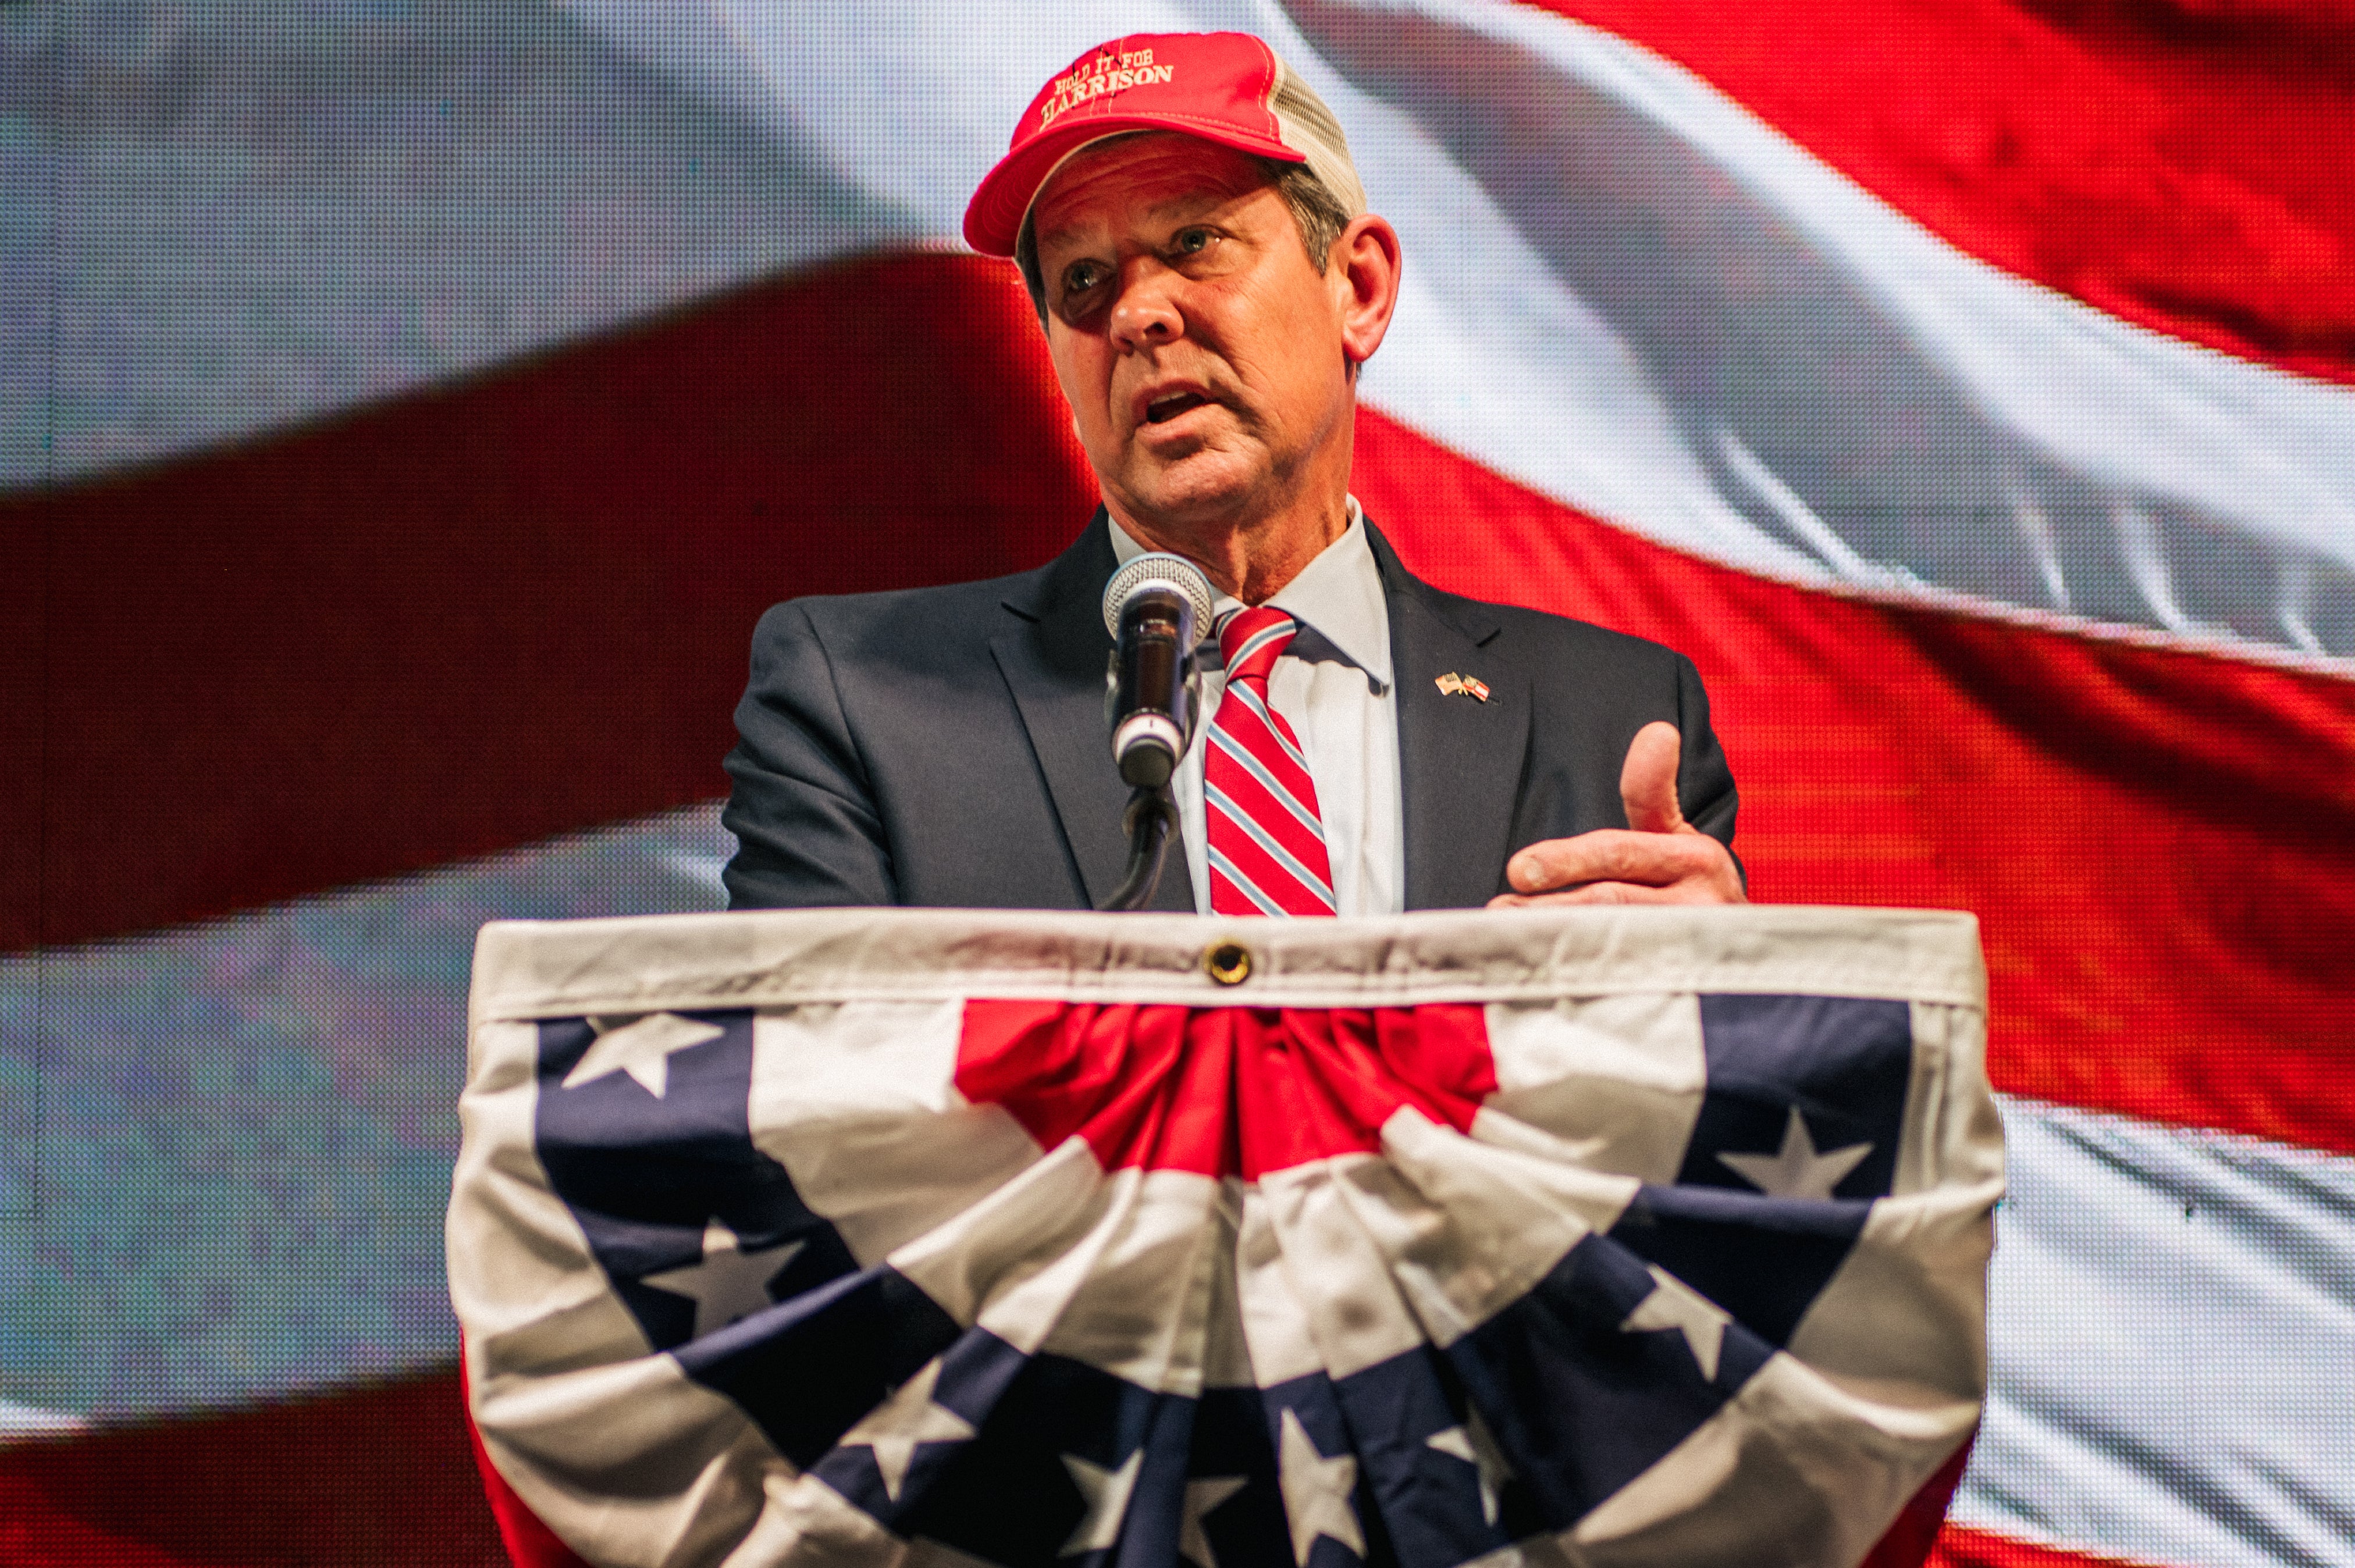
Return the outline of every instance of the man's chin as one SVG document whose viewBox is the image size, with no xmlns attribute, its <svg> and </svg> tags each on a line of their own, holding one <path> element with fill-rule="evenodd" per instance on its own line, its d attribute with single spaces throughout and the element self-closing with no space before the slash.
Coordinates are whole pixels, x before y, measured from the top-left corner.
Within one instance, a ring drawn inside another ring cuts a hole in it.
<svg viewBox="0 0 2355 1568">
<path fill-rule="evenodd" d="M 1174 526 L 1236 521 L 1250 515 L 1257 504 L 1266 504 L 1272 488 L 1263 466 L 1231 452 L 1202 450 L 1174 461 L 1140 465 L 1144 471 L 1127 474 L 1119 489 L 1126 508 L 1143 519 Z"/>
</svg>

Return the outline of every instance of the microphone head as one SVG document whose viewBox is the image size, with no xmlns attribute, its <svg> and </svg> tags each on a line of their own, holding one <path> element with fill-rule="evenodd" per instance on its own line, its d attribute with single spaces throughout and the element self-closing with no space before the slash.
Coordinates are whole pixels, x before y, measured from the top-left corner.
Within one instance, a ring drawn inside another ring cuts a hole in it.
<svg viewBox="0 0 2355 1568">
<path fill-rule="evenodd" d="M 1173 591 L 1188 602 L 1193 613 L 1192 625 L 1198 638 L 1209 632 L 1214 599 L 1212 585 L 1199 567 L 1177 555 L 1157 552 L 1139 556 L 1118 568 L 1108 582 L 1103 599 L 1103 614 L 1108 632 L 1118 640 L 1122 612 L 1132 596 L 1149 587 Z"/>
</svg>

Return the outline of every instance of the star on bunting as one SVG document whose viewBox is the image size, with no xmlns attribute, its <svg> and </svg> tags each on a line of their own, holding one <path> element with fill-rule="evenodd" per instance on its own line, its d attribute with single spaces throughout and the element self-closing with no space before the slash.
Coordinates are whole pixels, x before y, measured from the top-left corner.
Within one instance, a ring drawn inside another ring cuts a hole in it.
<svg viewBox="0 0 2355 1568">
<path fill-rule="evenodd" d="M 689 1298 L 697 1304 L 693 1338 L 702 1337 L 773 1304 L 768 1287 L 806 1244 L 799 1240 L 746 1252 L 738 1234 L 715 1218 L 706 1224 L 700 1262 L 642 1277 L 641 1283 L 675 1295 Z"/>
<path fill-rule="evenodd" d="M 1732 1316 L 1657 1266 L 1647 1266 L 1655 1287 L 1619 1327 L 1622 1333 L 1680 1330 L 1704 1378 L 1714 1383 L 1720 1362 L 1725 1330 Z"/>
<path fill-rule="evenodd" d="M 1077 1456 L 1063 1455 L 1061 1460 L 1082 1496 L 1086 1511 L 1058 1555 L 1068 1556 L 1114 1547 L 1142 1466 L 1144 1450 L 1141 1446 L 1116 1469 L 1108 1470 Z"/>
<path fill-rule="evenodd" d="M 1280 1486 L 1296 1563 L 1304 1568 L 1316 1538 L 1327 1535 L 1363 1558 L 1367 1550 L 1362 1530 L 1351 1501 L 1359 1466 L 1355 1456 L 1326 1457 L 1317 1447 L 1293 1408 L 1286 1407 L 1281 1417 L 1279 1453 Z"/>
<path fill-rule="evenodd" d="M 1485 1520 L 1493 1526 L 1498 1519 L 1501 1488 L 1514 1474 L 1476 1407 L 1468 1407 L 1465 1424 L 1444 1428 L 1426 1440 L 1426 1446 L 1475 1466 Z"/>
<path fill-rule="evenodd" d="M 1248 1485 L 1244 1476 L 1192 1478 L 1188 1481 L 1182 1503 L 1178 1554 L 1201 1568 L 1220 1568 L 1204 1528 L 1204 1519 Z"/>
<path fill-rule="evenodd" d="M 896 1504 L 918 1447 L 921 1444 L 968 1441 L 976 1436 L 975 1428 L 956 1413 L 934 1402 L 932 1396 L 942 1366 L 936 1357 L 843 1436 L 839 1446 L 865 1446 L 870 1447 L 889 1499 Z"/>
<path fill-rule="evenodd" d="M 1828 1201 L 1834 1196 L 1834 1188 L 1873 1151 L 1874 1144 L 1867 1142 L 1818 1153 L 1798 1107 L 1791 1107 L 1780 1150 L 1774 1155 L 1749 1153 L 1720 1153 L 1717 1159 L 1765 1193 L 1779 1197 Z"/>
<path fill-rule="evenodd" d="M 722 1027 L 661 1012 L 610 1030 L 590 1021 L 598 1036 L 561 1084 L 568 1090 L 619 1071 L 624 1072 L 659 1100 L 666 1095 L 667 1060 L 672 1054 L 722 1035 Z"/>
</svg>

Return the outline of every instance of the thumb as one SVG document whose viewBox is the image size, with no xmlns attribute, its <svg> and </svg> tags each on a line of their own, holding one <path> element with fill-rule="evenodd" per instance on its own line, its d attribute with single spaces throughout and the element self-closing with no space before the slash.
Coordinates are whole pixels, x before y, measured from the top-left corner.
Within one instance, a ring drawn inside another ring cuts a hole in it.
<svg viewBox="0 0 2355 1568">
<path fill-rule="evenodd" d="M 1623 768 L 1620 789 L 1629 828 L 1640 832 L 1669 833 L 1687 831 L 1677 792 L 1677 777 L 1681 749 L 1681 735 L 1675 726 L 1662 720 L 1645 725 L 1631 743 Z"/>
</svg>

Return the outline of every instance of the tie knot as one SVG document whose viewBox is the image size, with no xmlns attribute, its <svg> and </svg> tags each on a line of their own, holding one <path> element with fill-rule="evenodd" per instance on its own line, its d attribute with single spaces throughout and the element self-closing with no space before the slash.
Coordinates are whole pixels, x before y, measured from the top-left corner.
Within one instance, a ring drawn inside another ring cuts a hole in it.
<svg viewBox="0 0 2355 1568">
<path fill-rule="evenodd" d="M 1296 636 L 1300 624 L 1284 610 L 1263 606 L 1243 609 L 1231 613 L 1220 627 L 1219 639 L 1228 683 L 1249 682 L 1263 689 L 1273 664 Z"/>
</svg>

